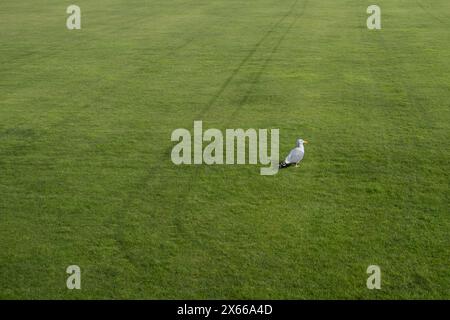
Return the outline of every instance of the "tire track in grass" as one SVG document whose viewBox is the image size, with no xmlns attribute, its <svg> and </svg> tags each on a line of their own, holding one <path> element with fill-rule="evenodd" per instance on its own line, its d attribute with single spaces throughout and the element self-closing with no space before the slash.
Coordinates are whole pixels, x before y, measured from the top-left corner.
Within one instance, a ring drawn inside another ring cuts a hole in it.
<svg viewBox="0 0 450 320">
<path fill-rule="evenodd" d="M 445 24 L 444 20 L 443 20 L 439 17 L 426 8 L 420 1 L 416 0 L 417 5 L 428 15 L 440 23 L 445 25 Z"/>
<path fill-rule="evenodd" d="M 294 26 L 298 21 L 306 12 L 307 5 L 309 0 L 305 0 L 300 13 L 296 15 L 296 16 L 278 40 L 273 48 L 270 52 L 269 56 L 265 59 L 262 65 L 259 69 L 256 75 L 251 81 L 250 88 L 246 92 L 244 96 L 240 99 L 235 108 L 225 127 L 228 128 L 239 113 L 243 108 L 248 101 L 252 92 L 253 92 L 256 86 L 259 82 L 264 72 L 272 61 L 274 56 L 278 51 L 281 45 L 284 41 L 286 37 L 291 31 Z M 225 168 L 222 168 L 222 171 L 225 175 Z"/>
<path fill-rule="evenodd" d="M 229 120 L 227 124 L 231 123 L 242 108 L 247 102 L 250 96 L 251 92 L 253 92 L 255 87 L 259 82 L 262 75 L 272 61 L 275 54 L 276 54 L 286 37 L 300 18 L 305 14 L 307 5 L 309 0 L 305 0 L 303 4 L 302 10 L 294 19 L 279 39 L 274 47 L 271 51 L 269 55 L 263 63 L 255 77 L 251 80 L 250 87 L 244 96 L 238 103 Z"/>
<path fill-rule="evenodd" d="M 118 212 L 113 216 L 110 222 L 113 226 L 113 237 L 119 250 L 121 251 L 122 257 L 126 259 L 130 265 L 134 268 L 139 265 L 128 251 L 123 227 L 126 216 L 124 212 L 129 208 L 133 201 L 137 198 L 135 190 L 143 190 L 159 167 L 153 167 L 143 178 L 136 182 L 133 191 L 128 192 L 126 197 Z M 286 14 L 285 14 L 275 23 L 269 29 L 242 60 L 239 64 L 226 79 L 215 93 L 209 100 L 193 120 L 203 117 L 214 105 L 222 95 L 242 69 L 255 54 L 261 46 L 271 34 L 275 32 L 280 25 L 293 13 L 297 5 L 300 0 L 295 0 L 290 7 Z M 185 203 L 185 199 L 189 196 L 192 189 L 192 185 L 198 176 L 199 168 L 195 167 L 194 173 L 188 185 L 188 192 L 184 193 L 184 196 L 177 199 L 180 203 Z M 171 144 L 166 151 L 162 153 L 163 157 L 159 162 L 163 162 L 165 158 L 172 148 Z M 182 226 L 178 219 L 174 219 L 174 223 L 177 229 L 182 232 Z M 176 210 L 181 212 L 181 209 Z"/>
<path fill-rule="evenodd" d="M 277 21 L 264 35 L 256 44 L 233 71 L 230 75 L 224 82 L 219 89 L 213 96 L 206 105 L 200 112 L 196 119 L 201 117 L 205 115 L 212 107 L 222 95 L 240 71 L 254 55 L 267 38 L 293 13 L 299 1 L 300 0 L 295 0 L 286 14 Z"/>
</svg>

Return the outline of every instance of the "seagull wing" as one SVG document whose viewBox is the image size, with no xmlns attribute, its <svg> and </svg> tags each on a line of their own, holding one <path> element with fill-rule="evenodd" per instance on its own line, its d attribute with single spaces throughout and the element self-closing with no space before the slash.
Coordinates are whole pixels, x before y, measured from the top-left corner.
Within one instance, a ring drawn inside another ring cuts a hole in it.
<svg viewBox="0 0 450 320">
<path fill-rule="evenodd" d="M 287 157 L 286 156 L 285 162 L 289 164 L 292 163 L 297 163 L 301 161 L 303 159 L 304 153 L 300 148 L 296 148 L 292 149 Z"/>
</svg>

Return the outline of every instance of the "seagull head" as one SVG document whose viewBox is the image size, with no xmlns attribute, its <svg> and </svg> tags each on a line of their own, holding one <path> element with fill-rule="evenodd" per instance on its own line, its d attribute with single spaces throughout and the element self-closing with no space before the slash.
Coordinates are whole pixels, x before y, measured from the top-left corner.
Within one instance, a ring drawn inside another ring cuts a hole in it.
<svg viewBox="0 0 450 320">
<path fill-rule="evenodd" d="M 298 139 L 297 142 L 297 147 L 299 147 L 304 144 L 306 144 L 309 142 L 307 141 L 302 139 Z"/>
</svg>

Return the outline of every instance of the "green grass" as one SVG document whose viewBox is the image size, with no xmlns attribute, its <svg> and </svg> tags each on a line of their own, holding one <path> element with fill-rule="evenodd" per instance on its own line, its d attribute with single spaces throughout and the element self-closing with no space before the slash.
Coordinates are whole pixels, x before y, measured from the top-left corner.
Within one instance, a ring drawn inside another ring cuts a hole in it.
<svg viewBox="0 0 450 320">
<path fill-rule="evenodd" d="M 450 101 L 450 2 L 446 0 L 424 1 L 378 0 L 382 13 L 382 31 L 368 31 L 366 25 L 368 1 L 348 0 L 117 0 L 75 1 L 82 9 L 82 30 L 68 31 L 65 26 L 66 7 L 73 3 L 56 0 L 32 1 L 1 0 L 0 13 L 0 298 L 54 299 L 105 298 L 259 298 L 450 299 L 450 218 L 449 211 Z M 287 153 L 299 136 L 310 141 L 301 169 L 289 168 L 272 177 L 259 176 L 259 166 L 174 166 L 170 160 L 170 133 L 177 128 L 192 128 L 194 120 L 203 120 L 204 128 L 280 128 L 281 154 Z M 82 268 L 82 290 L 67 290 L 65 268 L 74 263 Z M 366 268 L 373 263 L 382 269 L 382 291 L 366 289 Z"/>
</svg>

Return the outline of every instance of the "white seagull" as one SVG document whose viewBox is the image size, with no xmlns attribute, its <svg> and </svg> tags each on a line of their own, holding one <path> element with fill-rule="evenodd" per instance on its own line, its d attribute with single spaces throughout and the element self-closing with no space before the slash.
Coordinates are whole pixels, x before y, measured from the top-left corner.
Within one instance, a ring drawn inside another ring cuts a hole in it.
<svg viewBox="0 0 450 320">
<path fill-rule="evenodd" d="M 302 160 L 304 156 L 305 151 L 304 148 L 304 144 L 308 143 L 309 142 L 301 139 L 298 139 L 296 143 L 296 147 L 290 151 L 290 152 L 284 161 L 280 162 L 279 167 L 280 169 L 285 168 L 293 164 L 297 167 L 298 167 L 298 165 Z"/>
</svg>

